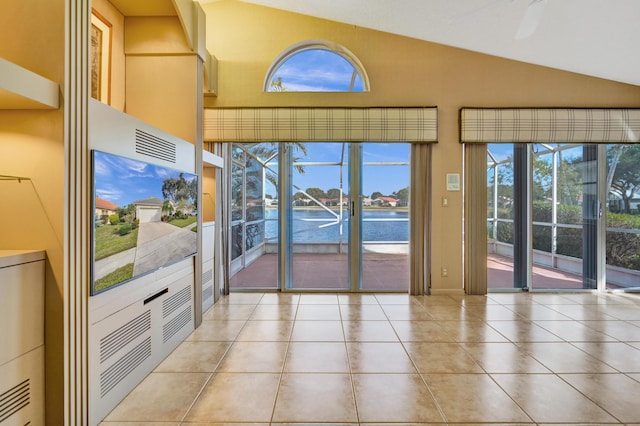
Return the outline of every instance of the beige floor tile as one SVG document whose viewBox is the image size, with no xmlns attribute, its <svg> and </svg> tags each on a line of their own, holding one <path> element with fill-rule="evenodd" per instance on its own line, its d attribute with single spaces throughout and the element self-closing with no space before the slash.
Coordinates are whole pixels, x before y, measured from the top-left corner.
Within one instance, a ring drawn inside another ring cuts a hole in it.
<svg viewBox="0 0 640 426">
<path fill-rule="evenodd" d="M 588 327 L 576 321 L 534 321 L 534 323 L 566 341 L 585 342 L 598 342 L 615 341 L 614 338 L 605 334 Z"/>
<path fill-rule="evenodd" d="M 360 342 L 352 343 L 347 343 L 347 349 L 351 371 L 355 373 L 416 373 L 416 370 L 411 360 L 400 343 Z"/>
<path fill-rule="evenodd" d="M 233 372 L 237 373 L 244 372 L 248 373 L 253 372 L 278 373 L 282 372 L 288 342 L 242 342 L 236 341 L 229 349 L 219 366 L 217 371 L 222 372 Z"/>
<path fill-rule="evenodd" d="M 531 305 L 515 305 L 509 309 L 511 309 L 520 316 L 525 319 L 533 321 L 535 320 L 540 321 L 544 320 L 548 321 L 555 320 L 562 320 L 569 321 L 571 318 L 557 311 L 542 305 L 533 304 Z"/>
<path fill-rule="evenodd" d="M 440 321 L 390 321 L 401 342 L 455 342 L 455 336 L 448 335 Z"/>
<path fill-rule="evenodd" d="M 341 342 L 291 342 L 289 345 L 284 370 L 285 372 L 294 373 L 349 373 L 349 365 L 346 346 Z"/>
<path fill-rule="evenodd" d="M 579 374 L 571 374 L 569 375 L 561 375 L 562 378 L 576 388 L 590 399 L 619 420 L 625 423 L 640 423 L 640 413 L 638 397 L 640 396 L 640 383 L 624 375 L 618 374 L 593 374 L 589 375 Z"/>
<path fill-rule="evenodd" d="M 250 320 L 245 325 L 237 337 L 236 341 L 289 341 L 293 325 L 293 321 L 273 321 L 269 320 L 257 321 Z"/>
<path fill-rule="evenodd" d="M 586 342 L 573 342 L 574 345 L 595 358 L 605 363 L 619 371 L 627 373 L 640 373 L 640 349 L 621 342 L 590 343 Z"/>
<path fill-rule="evenodd" d="M 256 307 L 255 305 L 234 305 L 224 304 L 220 305 L 216 304 L 203 315 L 203 321 L 222 320 L 246 320 L 250 318 Z"/>
<path fill-rule="evenodd" d="M 165 421 L 157 422 L 105 422 L 100 422 L 99 426 L 179 426 L 182 424 L 179 422 L 163 422 Z"/>
<path fill-rule="evenodd" d="M 491 375 L 497 382 L 527 413 L 535 421 L 540 423 L 551 422 L 579 422 L 606 423 L 617 422 L 611 416 L 583 395 L 554 374 L 531 374 L 503 375 Z"/>
<path fill-rule="evenodd" d="M 230 342 L 208 342 L 184 341 L 155 369 L 155 372 L 213 372 L 224 355 L 230 346 Z"/>
<path fill-rule="evenodd" d="M 340 311 L 338 304 L 325 304 L 327 305 L 320 304 L 316 305 L 306 304 L 300 304 L 297 309 L 296 320 L 301 320 L 305 321 L 314 320 L 337 321 L 341 320 Z"/>
<path fill-rule="evenodd" d="M 419 305 L 407 304 L 386 304 L 381 306 L 388 320 L 405 320 L 403 321 L 412 320 L 431 320 L 434 318 L 430 316 L 425 307 Z"/>
<path fill-rule="evenodd" d="M 485 321 L 492 320 L 522 320 L 523 318 L 513 311 L 502 305 L 487 304 L 485 305 L 471 305 L 462 308 L 475 318 Z"/>
<path fill-rule="evenodd" d="M 422 378 L 416 374 L 355 374 L 353 378 L 359 417 L 361 422 L 440 422 L 444 420 Z"/>
<path fill-rule="evenodd" d="M 525 321 L 486 321 L 489 325 L 509 340 L 516 343 L 523 342 L 560 342 L 562 339 L 539 326 L 531 322 Z"/>
<path fill-rule="evenodd" d="M 357 422 L 357 417 L 351 380 L 349 374 L 309 374 L 285 373 L 282 378 L 273 414 L 273 422 L 297 422 L 312 423 Z"/>
<path fill-rule="evenodd" d="M 429 387 L 432 391 L 446 418 L 450 422 L 531 422 L 531 420 L 491 378 L 484 374 L 428 374 L 424 376 Z"/>
<path fill-rule="evenodd" d="M 295 321 L 291 338 L 292 341 L 344 341 L 344 335 L 341 322 L 339 321 Z"/>
<path fill-rule="evenodd" d="M 225 341 L 229 342 L 234 341 L 247 321 L 228 320 L 220 320 L 218 321 L 203 321 L 203 323 L 187 337 L 186 341 Z"/>
<path fill-rule="evenodd" d="M 338 298 L 337 294 L 303 294 L 300 296 L 299 305 L 314 304 L 314 305 L 321 304 L 328 304 L 332 305 L 334 304 L 338 304 Z"/>
<path fill-rule="evenodd" d="M 551 371 L 545 367 L 517 345 L 512 343 L 492 343 L 462 343 L 461 345 L 478 364 L 488 373 L 550 373 Z"/>
<path fill-rule="evenodd" d="M 508 342 L 508 339 L 486 323 L 478 320 L 474 321 L 450 321 L 441 321 L 440 324 L 444 332 L 448 335 L 450 339 L 456 342 Z"/>
<path fill-rule="evenodd" d="M 265 293 L 233 292 L 223 298 L 215 304 L 221 303 L 222 304 L 243 304 L 256 305 L 260 302 Z"/>
<path fill-rule="evenodd" d="M 597 305 L 589 305 L 579 304 L 577 305 L 559 305 L 549 306 L 549 308 L 561 313 L 569 318 L 582 321 L 587 320 L 607 321 L 616 319 L 599 310 Z"/>
<path fill-rule="evenodd" d="M 420 304 L 420 297 L 416 296 L 411 296 L 407 294 L 376 294 L 375 296 L 379 304 L 384 305 L 392 305 L 394 304 L 403 305 Z"/>
<path fill-rule="evenodd" d="M 453 305 L 432 305 L 425 308 L 430 317 L 436 320 L 455 320 L 459 321 L 470 320 L 475 320 L 479 319 L 471 312 L 459 306 Z"/>
<path fill-rule="evenodd" d="M 298 305 L 300 298 L 300 294 L 283 293 L 277 292 L 279 293 L 265 293 L 260 301 L 260 305 L 270 304 L 283 305 Z"/>
<path fill-rule="evenodd" d="M 370 294 L 338 294 L 338 300 L 339 304 L 344 305 L 359 305 L 363 304 L 370 305 L 379 305 L 378 301 L 374 295 Z"/>
<path fill-rule="evenodd" d="M 387 317 L 382 309 L 380 305 L 366 304 L 351 304 L 347 305 L 340 305 L 341 320 L 359 320 L 357 321 L 366 320 L 373 320 L 386 321 Z"/>
<path fill-rule="evenodd" d="M 640 342 L 640 328 L 632 323 L 623 321 L 616 320 L 614 321 L 582 321 L 581 323 L 588 327 L 622 341 L 626 341 L 633 342 L 633 341 Z"/>
<path fill-rule="evenodd" d="M 273 409 L 281 374 L 258 373 L 215 373 L 185 418 L 185 422 L 270 422 Z"/>
<path fill-rule="evenodd" d="M 607 305 L 603 312 L 613 317 L 620 320 L 629 321 L 640 321 L 640 310 L 637 305 L 623 305 L 611 306 Z"/>
<path fill-rule="evenodd" d="M 607 365 L 577 348 L 569 343 L 524 343 L 520 346 L 529 353 L 535 359 L 555 373 L 604 373 L 615 372 L 615 370 Z"/>
<path fill-rule="evenodd" d="M 364 342 L 368 341 L 381 342 L 397 342 L 398 338 L 391 324 L 387 321 L 342 321 L 346 341 L 355 342 Z"/>
<path fill-rule="evenodd" d="M 249 320 L 271 320 L 290 321 L 294 320 L 297 310 L 297 304 L 260 304 L 255 309 Z"/>
<path fill-rule="evenodd" d="M 157 421 L 181 421 L 194 400 L 211 375 L 207 373 L 152 373 L 139 385 L 106 417 L 106 421 L 152 422 Z"/>
<path fill-rule="evenodd" d="M 420 373 L 484 373 L 482 369 L 464 349 L 458 343 L 436 343 L 410 342 L 404 344 L 406 350 Z"/>
</svg>

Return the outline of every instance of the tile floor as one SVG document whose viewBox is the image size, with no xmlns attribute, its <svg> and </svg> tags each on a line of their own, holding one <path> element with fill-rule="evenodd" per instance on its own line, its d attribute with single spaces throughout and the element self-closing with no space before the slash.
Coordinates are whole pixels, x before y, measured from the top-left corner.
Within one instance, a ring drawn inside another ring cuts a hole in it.
<svg viewBox="0 0 640 426">
<path fill-rule="evenodd" d="M 109 414 L 101 426 L 256 425 L 332 424 L 403 425 L 481 424 L 486 425 L 600 425 L 613 424 L 640 425 L 640 296 L 626 294 L 544 293 L 414 297 L 397 294 L 322 294 L 234 293 L 222 299 L 205 314 L 203 324 Z"/>
</svg>

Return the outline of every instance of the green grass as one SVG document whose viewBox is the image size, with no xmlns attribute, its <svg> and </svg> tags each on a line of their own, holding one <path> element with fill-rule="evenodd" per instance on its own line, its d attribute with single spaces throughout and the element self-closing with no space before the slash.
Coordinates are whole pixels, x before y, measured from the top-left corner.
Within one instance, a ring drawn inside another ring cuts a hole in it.
<svg viewBox="0 0 640 426">
<path fill-rule="evenodd" d="M 118 234 L 119 225 L 103 225 L 95 229 L 95 260 L 99 260 L 134 247 L 136 246 L 138 233 L 138 228 L 126 235 L 122 236 Z"/>
<path fill-rule="evenodd" d="M 179 219 L 171 220 L 169 223 L 172 225 L 183 228 L 187 226 L 196 222 L 197 218 L 195 216 L 191 216 L 185 219 Z"/>
<path fill-rule="evenodd" d="M 98 292 L 108 288 L 114 285 L 132 278 L 134 265 L 135 264 L 131 263 L 126 265 L 119 268 L 105 276 L 95 281 L 94 286 L 94 291 Z"/>
</svg>

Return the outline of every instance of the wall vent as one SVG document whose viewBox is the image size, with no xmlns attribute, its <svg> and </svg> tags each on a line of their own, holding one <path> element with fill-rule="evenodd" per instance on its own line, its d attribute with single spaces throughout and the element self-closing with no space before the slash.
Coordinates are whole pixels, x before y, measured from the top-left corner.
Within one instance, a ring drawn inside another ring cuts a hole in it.
<svg viewBox="0 0 640 426">
<path fill-rule="evenodd" d="M 151 354 L 151 337 L 149 336 L 111 366 L 100 374 L 100 393 L 102 398 L 147 359 Z"/>
<path fill-rule="evenodd" d="M 212 281 L 213 277 L 213 269 L 208 269 L 210 270 L 205 271 L 202 276 L 202 282 L 205 283 Z"/>
<path fill-rule="evenodd" d="M 183 311 L 170 321 L 163 325 L 163 343 L 165 343 L 175 335 L 184 326 L 190 322 L 191 318 L 191 306 L 189 306 L 183 310 Z"/>
<path fill-rule="evenodd" d="M 162 311 L 163 313 L 163 319 L 165 319 L 182 306 L 186 303 L 189 303 L 191 299 L 191 294 L 189 285 L 172 296 L 163 301 Z"/>
<path fill-rule="evenodd" d="M 22 409 L 29 405 L 30 401 L 30 379 L 26 379 L 20 383 L 0 394 L 0 423 L 1 423 Z"/>
<path fill-rule="evenodd" d="M 135 148 L 136 153 L 175 163 L 176 163 L 176 155 L 177 151 L 176 144 L 153 135 L 138 129 L 136 129 Z"/>
<path fill-rule="evenodd" d="M 102 363 L 108 359 L 114 354 L 131 342 L 143 334 L 151 329 L 151 317 L 150 310 L 148 310 L 143 313 L 119 328 L 113 331 L 101 339 L 100 340 L 100 363 Z"/>
<path fill-rule="evenodd" d="M 213 286 L 209 286 L 205 288 L 204 287 L 202 294 L 202 300 L 205 301 L 211 298 L 213 298 Z"/>
</svg>

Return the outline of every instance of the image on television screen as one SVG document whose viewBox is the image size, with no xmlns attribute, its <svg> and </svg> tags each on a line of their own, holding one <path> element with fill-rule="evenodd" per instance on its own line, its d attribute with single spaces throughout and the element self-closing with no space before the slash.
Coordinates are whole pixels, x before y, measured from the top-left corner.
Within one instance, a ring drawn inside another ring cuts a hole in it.
<svg viewBox="0 0 640 426">
<path fill-rule="evenodd" d="M 92 156 L 94 211 L 92 273 L 93 278 L 91 294 L 95 295 L 167 265 L 194 255 L 197 251 L 197 202 L 198 184 L 197 175 L 100 151 L 94 150 Z"/>
</svg>

